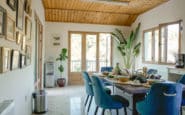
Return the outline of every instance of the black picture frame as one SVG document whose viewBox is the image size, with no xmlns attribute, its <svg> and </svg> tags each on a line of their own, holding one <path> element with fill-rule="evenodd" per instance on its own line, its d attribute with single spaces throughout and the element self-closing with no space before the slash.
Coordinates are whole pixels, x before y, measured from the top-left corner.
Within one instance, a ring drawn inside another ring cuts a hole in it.
<svg viewBox="0 0 185 115">
<path fill-rule="evenodd" d="M 16 27 L 21 30 L 23 30 L 24 16 L 24 0 L 17 0 L 16 14 Z"/>
<path fill-rule="evenodd" d="M 6 23 L 7 13 L 5 9 L 1 6 L 0 7 L 0 37 L 5 37 L 6 33 Z"/>
<path fill-rule="evenodd" d="M 16 10 L 16 1 L 18 0 L 7 0 L 7 3 L 10 8 L 14 11 Z"/>
</svg>

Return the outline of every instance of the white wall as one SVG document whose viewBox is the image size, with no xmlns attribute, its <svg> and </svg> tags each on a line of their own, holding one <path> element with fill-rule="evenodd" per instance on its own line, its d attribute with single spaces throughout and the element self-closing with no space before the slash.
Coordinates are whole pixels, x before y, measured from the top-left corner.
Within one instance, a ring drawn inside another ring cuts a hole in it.
<svg viewBox="0 0 185 115">
<path fill-rule="evenodd" d="M 34 58 L 34 50 L 35 52 L 34 43 L 35 41 L 33 35 L 34 37 L 34 14 L 35 10 L 40 15 L 38 15 L 40 18 L 43 24 L 44 24 L 45 20 L 44 19 L 44 12 L 42 4 L 40 0 L 32 0 L 32 43 L 33 41 L 32 50 L 32 61 L 31 65 L 26 67 L 22 69 L 19 69 L 0 74 L 0 98 L 10 98 L 15 100 L 15 115 L 31 115 L 31 95 L 34 90 Z M 20 45 L 19 47 L 15 42 L 11 42 L 4 39 L 5 38 L 0 38 L 0 48 L 1 46 L 8 47 L 14 49 L 20 49 Z M 6 9 L 9 15 L 10 14 L 15 20 L 16 15 L 15 11 L 12 11 L 6 3 L 6 0 L 0 0 L 0 5 Z"/>
<path fill-rule="evenodd" d="M 59 76 L 60 74 L 57 68 L 58 63 L 55 60 L 58 56 L 60 52 L 61 48 L 66 47 L 64 48 L 68 48 L 68 31 L 76 31 L 93 32 L 110 32 L 114 31 L 115 28 L 120 28 L 126 36 L 127 36 L 130 31 L 130 29 L 129 27 L 117 26 L 97 25 L 93 24 L 86 24 L 68 23 L 59 23 L 47 22 L 46 24 L 45 47 L 46 48 L 45 53 L 45 61 L 51 60 L 55 61 L 56 66 L 55 70 L 56 76 Z M 122 62 L 122 60 L 120 54 L 116 48 L 115 49 L 116 45 L 114 45 L 113 52 L 113 66 L 114 66 L 116 62 Z M 61 45 L 59 46 L 53 46 L 53 42 L 52 37 L 53 35 L 57 35 L 61 37 L 61 42 L 60 40 Z M 66 62 L 65 66 L 65 70 L 63 75 L 67 78 L 68 74 L 68 66 Z"/>
<path fill-rule="evenodd" d="M 135 22 L 132 26 L 132 28 L 135 28 L 137 26 L 138 22 L 141 22 L 141 26 L 139 34 L 139 41 L 142 41 L 142 34 L 143 30 L 149 29 L 150 28 L 155 27 L 162 23 L 177 21 L 177 20 L 182 19 L 183 21 L 183 25 L 185 25 L 185 16 L 184 12 L 185 10 L 184 3 L 185 5 L 185 0 L 170 0 L 170 1 L 161 5 L 160 6 L 153 9 L 139 16 Z M 144 66 L 150 67 L 158 69 L 160 75 L 161 74 L 164 77 L 162 78 L 167 78 L 167 67 L 169 67 L 170 66 L 162 65 L 150 64 L 146 64 L 142 63 L 142 52 L 141 52 L 139 57 L 137 58 L 136 63 L 136 68 L 140 68 Z M 183 45 L 185 42 L 185 32 L 183 32 L 183 36 L 181 43 L 182 48 L 182 53 L 185 53 L 185 46 Z M 184 29 L 183 31 L 185 31 Z"/>
</svg>

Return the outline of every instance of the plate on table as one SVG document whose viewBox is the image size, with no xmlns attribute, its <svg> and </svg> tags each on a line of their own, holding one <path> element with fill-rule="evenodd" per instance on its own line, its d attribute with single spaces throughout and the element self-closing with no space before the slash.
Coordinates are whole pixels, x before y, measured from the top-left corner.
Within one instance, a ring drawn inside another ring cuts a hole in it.
<svg viewBox="0 0 185 115">
<path fill-rule="evenodd" d="M 164 82 L 166 81 L 162 79 L 147 79 L 147 82 L 151 85 L 155 83 L 159 83 Z"/>
</svg>

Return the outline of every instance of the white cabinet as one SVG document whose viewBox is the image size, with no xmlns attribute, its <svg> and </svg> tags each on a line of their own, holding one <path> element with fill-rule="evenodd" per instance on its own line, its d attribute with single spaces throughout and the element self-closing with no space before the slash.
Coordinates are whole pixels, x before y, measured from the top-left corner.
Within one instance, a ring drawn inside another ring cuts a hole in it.
<svg viewBox="0 0 185 115">
<path fill-rule="evenodd" d="M 55 85 L 55 81 L 54 68 L 54 62 L 46 62 L 45 65 L 45 80 L 44 84 L 45 82 L 45 87 L 54 87 Z"/>
<path fill-rule="evenodd" d="M 176 82 L 177 81 L 181 78 L 181 76 L 185 74 L 185 68 L 168 68 L 168 80 Z"/>
</svg>

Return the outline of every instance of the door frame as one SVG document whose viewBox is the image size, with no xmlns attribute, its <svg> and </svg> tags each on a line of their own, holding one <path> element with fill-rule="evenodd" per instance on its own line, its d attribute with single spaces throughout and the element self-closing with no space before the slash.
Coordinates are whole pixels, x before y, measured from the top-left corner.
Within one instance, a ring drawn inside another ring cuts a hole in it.
<svg viewBox="0 0 185 115">
<path fill-rule="evenodd" d="M 43 26 L 37 14 L 36 13 L 35 11 L 35 85 L 34 83 L 35 89 L 41 89 L 43 86 Z"/>
<path fill-rule="evenodd" d="M 71 48 L 70 50 L 71 46 L 71 34 L 82 34 L 82 52 L 86 52 L 86 48 L 84 44 L 86 44 L 86 35 L 89 35 L 87 34 L 92 35 L 90 34 L 94 35 L 97 35 L 97 39 L 96 43 L 97 42 L 96 44 L 98 44 L 97 47 L 96 56 L 97 62 L 99 62 L 99 50 L 98 52 L 99 48 L 99 35 L 101 33 L 110 33 L 108 32 L 92 32 L 76 31 L 68 31 L 68 50 L 69 48 L 68 54 L 68 58 L 69 56 L 68 61 L 68 84 L 70 84 L 70 79 L 71 71 L 70 73 L 71 69 Z M 112 55 L 113 51 L 112 53 L 113 49 L 112 51 L 113 47 L 113 41 L 111 38 L 111 49 L 110 64 L 112 67 Z M 85 70 L 86 68 L 86 62 L 82 61 L 82 70 Z M 99 67 L 99 63 L 98 63 L 97 63 L 96 67 L 96 71 L 97 73 L 100 68 Z M 86 55 L 83 55 L 83 53 L 81 54 L 82 60 L 85 59 L 86 59 Z"/>
</svg>

